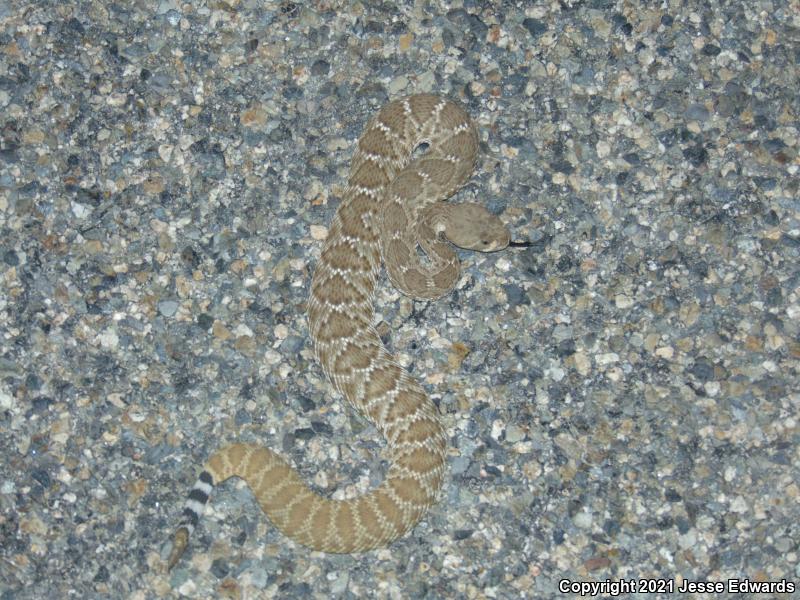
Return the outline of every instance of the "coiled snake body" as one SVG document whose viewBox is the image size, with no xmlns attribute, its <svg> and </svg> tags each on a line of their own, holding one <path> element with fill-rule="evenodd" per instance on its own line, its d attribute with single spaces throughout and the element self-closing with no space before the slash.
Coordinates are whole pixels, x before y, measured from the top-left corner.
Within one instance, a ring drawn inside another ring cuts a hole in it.
<svg viewBox="0 0 800 600">
<path fill-rule="evenodd" d="M 499 219 L 476 204 L 449 205 L 443 202 L 468 180 L 473 170 L 478 148 L 478 136 L 465 111 L 453 102 L 432 95 L 416 95 L 388 103 L 370 122 L 359 140 L 345 194 L 335 216 L 311 282 L 307 319 L 317 358 L 327 376 L 355 409 L 376 426 L 387 442 L 390 467 L 381 485 L 359 497 L 340 501 L 326 498 L 313 491 L 287 462 L 272 450 L 252 444 L 234 444 L 217 451 L 207 462 L 188 497 L 168 561 L 170 569 L 180 559 L 213 487 L 231 476 L 243 477 L 272 523 L 287 536 L 311 548 L 336 554 L 363 551 L 386 545 L 411 529 L 435 500 L 444 476 L 446 436 L 436 408 L 421 386 L 394 359 L 382 343 L 373 323 L 373 293 L 383 260 L 392 283 L 404 293 L 417 298 L 434 299 L 449 291 L 459 279 L 458 261 L 451 244 L 480 251 L 500 250 L 510 243 L 507 231 Z M 423 143 L 430 147 L 417 159 L 414 150 Z"/>
</svg>

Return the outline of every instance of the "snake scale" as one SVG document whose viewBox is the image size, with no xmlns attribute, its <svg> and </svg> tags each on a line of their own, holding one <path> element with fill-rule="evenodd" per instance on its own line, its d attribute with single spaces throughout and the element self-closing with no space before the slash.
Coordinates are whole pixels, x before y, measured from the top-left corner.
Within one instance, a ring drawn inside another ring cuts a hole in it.
<svg viewBox="0 0 800 600">
<path fill-rule="evenodd" d="M 257 445 L 237 443 L 217 451 L 204 466 L 187 499 L 167 562 L 168 569 L 175 565 L 185 549 L 214 486 L 234 475 L 245 480 L 271 522 L 288 537 L 313 549 L 334 553 L 358 552 L 384 546 L 408 532 L 435 501 L 443 481 L 447 440 L 437 409 L 418 382 L 403 369 L 384 346 L 373 323 L 375 286 L 383 263 L 394 286 L 413 298 L 435 299 L 451 290 L 459 279 L 459 265 L 453 246 L 489 252 L 509 246 L 509 234 L 500 220 L 479 205 L 441 203 L 465 183 L 472 174 L 478 151 L 478 135 L 465 110 L 450 100 L 424 93 L 389 102 L 370 121 L 358 142 L 346 191 L 334 218 L 312 278 L 308 306 L 308 324 L 317 359 L 331 382 L 353 407 L 376 427 L 386 440 L 390 465 L 382 483 L 364 495 L 346 500 L 329 499 L 312 490 L 286 460 L 273 451 Z M 427 144 L 427 149 L 418 157 L 414 150 Z"/>
</svg>

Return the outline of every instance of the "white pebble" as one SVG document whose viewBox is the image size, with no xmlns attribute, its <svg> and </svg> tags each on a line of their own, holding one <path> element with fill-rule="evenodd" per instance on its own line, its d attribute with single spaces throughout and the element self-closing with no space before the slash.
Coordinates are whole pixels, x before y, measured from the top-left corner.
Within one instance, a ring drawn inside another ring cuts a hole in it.
<svg viewBox="0 0 800 600">
<path fill-rule="evenodd" d="M 118 346 L 119 340 L 117 333 L 111 329 L 106 329 L 101 333 L 97 335 L 97 340 L 103 348 L 109 349 L 113 349 Z"/>
<path fill-rule="evenodd" d="M 323 240 L 327 237 L 328 231 L 327 227 L 318 225 L 310 225 L 310 231 L 311 237 L 316 240 Z"/>
<path fill-rule="evenodd" d="M 579 512 L 574 516 L 573 521 L 576 526 L 582 529 L 587 529 L 591 527 L 593 521 L 592 516 L 590 512 L 584 510 Z"/>
<path fill-rule="evenodd" d="M 733 501 L 730 506 L 731 511 L 738 513 L 743 513 L 747 512 L 748 508 L 747 503 L 743 496 L 739 495 Z"/>
<path fill-rule="evenodd" d="M 615 296 L 615 304 L 617 308 L 623 309 L 631 307 L 633 304 L 633 298 L 623 294 L 619 294 Z"/>
<path fill-rule="evenodd" d="M 673 358 L 674 354 L 674 349 L 670 346 L 663 346 L 655 349 L 655 355 L 660 358 L 663 358 L 668 360 Z"/>
<path fill-rule="evenodd" d="M 0 393 L 0 408 L 5 410 L 13 408 L 15 405 L 15 401 L 14 397 L 7 393 L 6 391 L 2 390 Z"/>
</svg>

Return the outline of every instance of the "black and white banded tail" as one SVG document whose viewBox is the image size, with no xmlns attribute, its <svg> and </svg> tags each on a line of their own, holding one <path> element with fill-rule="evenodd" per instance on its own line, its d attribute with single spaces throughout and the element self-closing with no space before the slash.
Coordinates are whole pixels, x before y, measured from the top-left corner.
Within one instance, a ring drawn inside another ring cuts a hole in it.
<svg viewBox="0 0 800 600">
<path fill-rule="evenodd" d="M 197 526 L 199 519 L 203 513 L 214 485 L 213 477 L 208 471 L 203 470 L 188 495 L 184 507 L 173 542 L 173 546 L 168 561 L 168 570 L 172 568 L 177 562 L 187 546 L 189 537 Z"/>
</svg>

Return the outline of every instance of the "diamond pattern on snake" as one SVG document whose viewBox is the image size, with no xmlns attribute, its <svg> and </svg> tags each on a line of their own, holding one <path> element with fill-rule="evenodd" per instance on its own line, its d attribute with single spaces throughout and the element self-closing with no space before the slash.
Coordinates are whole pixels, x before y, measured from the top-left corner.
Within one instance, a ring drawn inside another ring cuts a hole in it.
<svg viewBox="0 0 800 600">
<path fill-rule="evenodd" d="M 345 500 L 333 500 L 316 493 L 276 451 L 258 445 L 239 443 L 224 447 L 208 459 L 186 501 L 167 562 L 168 569 L 178 562 L 215 486 L 231 477 L 244 478 L 271 523 L 287 536 L 311 549 L 334 553 L 360 552 L 387 545 L 410 531 L 436 500 L 445 476 L 446 435 L 436 407 L 421 386 L 385 348 L 373 323 L 375 286 L 383 263 L 394 287 L 412 298 L 433 300 L 449 292 L 459 280 L 459 263 L 453 246 L 485 252 L 500 250 L 509 245 L 509 232 L 500 220 L 480 205 L 444 203 L 471 177 L 478 152 L 478 133 L 464 109 L 454 102 L 434 95 L 414 95 L 388 103 L 372 118 L 358 141 L 346 191 L 333 220 L 311 282 L 307 323 L 317 359 L 326 375 L 351 406 L 373 424 L 386 440 L 390 465 L 382 484 L 361 496 Z M 425 143 L 429 147 L 420 157 L 413 151 Z"/>
</svg>

